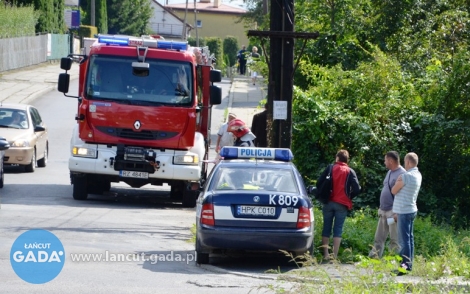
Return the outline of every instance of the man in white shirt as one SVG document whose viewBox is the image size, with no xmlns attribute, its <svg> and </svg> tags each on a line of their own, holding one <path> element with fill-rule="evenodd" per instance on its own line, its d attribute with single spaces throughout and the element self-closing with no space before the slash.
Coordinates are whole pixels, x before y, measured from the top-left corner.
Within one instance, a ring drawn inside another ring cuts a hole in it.
<svg viewBox="0 0 470 294">
<path fill-rule="evenodd" d="M 412 264 L 414 256 L 414 236 L 413 231 L 414 223 L 417 213 L 417 199 L 422 181 L 422 176 L 418 169 L 418 157 L 416 153 L 410 152 L 404 158 L 406 173 L 402 174 L 397 178 L 396 182 L 391 191 L 395 196 L 393 207 L 393 212 L 396 214 L 398 239 L 401 250 L 400 253 L 402 260 L 401 267 L 408 271 L 412 271 Z M 398 276 L 404 274 L 404 272 L 397 272 Z"/>
<path fill-rule="evenodd" d="M 233 120 L 236 119 L 236 115 L 233 113 L 229 113 L 228 117 L 228 121 L 226 123 L 222 124 L 217 134 L 218 136 L 215 150 L 218 154 L 220 150 L 220 149 L 225 146 L 233 146 L 234 142 L 234 137 L 232 133 L 227 131 L 228 123 Z"/>
</svg>

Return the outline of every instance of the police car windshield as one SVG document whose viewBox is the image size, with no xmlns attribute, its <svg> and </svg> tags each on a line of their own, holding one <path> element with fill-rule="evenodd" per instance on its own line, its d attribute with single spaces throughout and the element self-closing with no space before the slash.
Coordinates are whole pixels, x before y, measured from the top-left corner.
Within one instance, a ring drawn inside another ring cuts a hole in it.
<svg viewBox="0 0 470 294">
<path fill-rule="evenodd" d="M 287 193 L 299 193 L 294 174 L 292 170 L 275 168 L 257 167 L 248 168 L 244 167 L 221 167 L 218 172 L 218 177 L 215 178 L 215 182 L 212 186 L 214 190 L 256 190 L 273 191 Z"/>
<path fill-rule="evenodd" d="M 95 55 L 90 58 L 87 77 L 86 88 L 87 99 L 97 99 L 95 100 L 111 99 L 116 102 L 120 100 L 131 102 L 126 104 L 136 104 L 131 101 L 139 101 L 151 103 L 157 103 L 160 105 L 192 105 L 192 101 L 193 97 L 192 92 L 192 77 L 191 64 L 187 62 L 170 61 L 151 59 L 145 59 L 149 66 L 149 71 L 147 76 L 143 75 L 137 76 L 133 74 L 132 62 L 136 62 L 135 58 L 127 57 L 116 57 Z"/>
</svg>

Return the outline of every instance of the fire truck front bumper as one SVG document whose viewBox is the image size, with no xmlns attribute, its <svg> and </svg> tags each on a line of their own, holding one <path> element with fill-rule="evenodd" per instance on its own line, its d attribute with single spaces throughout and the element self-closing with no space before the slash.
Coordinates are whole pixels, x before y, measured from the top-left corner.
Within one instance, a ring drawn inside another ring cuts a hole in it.
<svg viewBox="0 0 470 294">
<path fill-rule="evenodd" d="M 105 145 L 84 144 L 78 147 L 72 147 L 71 154 L 69 161 L 69 168 L 71 172 L 76 173 L 96 174 L 114 176 L 125 178 L 157 179 L 197 181 L 200 179 L 202 166 L 199 155 L 189 151 L 171 150 L 157 150 L 148 148 L 115 146 L 109 147 Z"/>
</svg>

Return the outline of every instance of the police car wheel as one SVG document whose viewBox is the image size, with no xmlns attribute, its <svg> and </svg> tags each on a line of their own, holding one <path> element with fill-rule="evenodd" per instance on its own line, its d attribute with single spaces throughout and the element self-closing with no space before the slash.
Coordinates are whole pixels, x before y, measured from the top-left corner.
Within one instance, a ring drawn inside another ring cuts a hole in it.
<svg viewBox="0 0 470 294">
<path fill-rule="evenodd" d="M 198 264 L 208 264 L 209 262 L 209 254 L 207 253 L 196 252 L 196 259 Z"/>
<path fill-rule="evenodd" d="M 196 263 L 199 264 L 209 264 L 209 253 L 205 253 L 201 252 L 201 247 L 197 238 L 196 236 Z"/>
</svg>

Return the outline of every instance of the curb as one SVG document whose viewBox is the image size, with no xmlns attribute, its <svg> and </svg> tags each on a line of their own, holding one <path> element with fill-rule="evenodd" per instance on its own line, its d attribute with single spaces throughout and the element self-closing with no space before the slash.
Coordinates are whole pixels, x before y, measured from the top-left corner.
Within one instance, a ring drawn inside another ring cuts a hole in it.
<svg viewBox="0 0 470 294">
<path fill-rule="evenodd" d="M 227 114 L 228 116 L 228 113 L 232 112 L 232 107 L 234 96 L 234 88 L 235 80 L 232 78 L 231 86 L 229 92 L 229 98 L 227 108 L 228 109 Z M 227 117 L 226 118 L 225 116 L 224 121 L 227 121 Z"/>
<path fill-rule="evenodd" d="M 278 280 L 278 276 L 274 277 L 256 274 L 252 274 L 239 272 L 227 270 L 220 268 L 219 267 L 207 264 L 200 264 L 199 267 L 200 267 L 211 272 L 225 274 L 230 274 L 242 277 L 246 277 L 251 278 L 263 280 Z"/>
<path fill-rule="evenodd" d="M 20 100 L 19 103 L 24 104 L 30 104 L 30 102 L 40 97 L 41 96 L 46 94 L 50 92 L 55 89 L 55 88 L 56 87 L 51 85 L 46 88 L 43 89 L 32 93 L 24 98 L 25 99 Z"/>
</svg>

